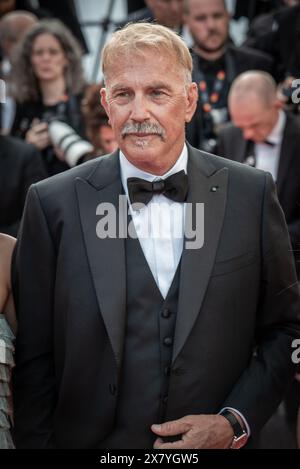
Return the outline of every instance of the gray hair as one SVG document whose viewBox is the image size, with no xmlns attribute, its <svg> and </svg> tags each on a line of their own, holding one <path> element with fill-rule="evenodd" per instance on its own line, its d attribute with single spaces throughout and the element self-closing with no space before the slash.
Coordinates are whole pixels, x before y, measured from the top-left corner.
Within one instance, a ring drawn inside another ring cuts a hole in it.
<svg viewBox="0 0 300 469">
<path fill-rule="evenodd" d="M 130 23 L 123 28 L 115 32 L 110 40 L 105 46 L 102 52 L 102 68 L 105 80 L 109 67 L 116 61 L 118 57 L 127 53 L 135 53 L 144 54 L 146 50 L 156 50 L 159 55 L 164 51 L 169 55 L 173 55 L 177 59 L 185 74 L 186 85 L 190 84 L 192 80 L 191 76 L 193 67 L 191 55 L 188 48 L 182 39 L 174 32 L 170 29 L 164 26 L 152 23 L 142 22 Z"/>
</svg>

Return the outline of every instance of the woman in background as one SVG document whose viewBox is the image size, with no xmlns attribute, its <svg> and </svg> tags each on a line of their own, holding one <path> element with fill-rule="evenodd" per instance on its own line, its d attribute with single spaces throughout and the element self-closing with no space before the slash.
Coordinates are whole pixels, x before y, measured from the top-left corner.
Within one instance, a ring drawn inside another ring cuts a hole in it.
<svg viewBox="0 0 300 469">
<path fill-rule="evenodd" d="M 60 160 L 56 155 L 49 136 L 48 125 L 53 120 L 62 120 L 72 127 L 78 134 L 84 137 L 84 124 L 81 109 L 81 102 L 85 85 L 81 61 L 82 53 L 79 45 L 68 29 L 59 20 L 42 20 L 26 34 L 15 53 L 12 72 L 12 87 L 17 103 L 15 120 L 12 127 L 12 135 L 25 139 L 29 143 L 35 145 L 42 153 L 43 159 L 49 176 L 69 168 L 66 162 Z"/>
<path fill-rule="evenodd" d="M 8 235 L 0 234 L 0 449 L 10 449 L 14 447 L 10 432 L 12 417 L 12 412 L 10 382 L 11 370 L 13 366 L 13 353 L 14 349 L 13 344 L 14 335 L 16 332 L 16 320 L 12 295 L 11 288 L 11 262 L 12 254 L 16 240 Z"/>
</svg>

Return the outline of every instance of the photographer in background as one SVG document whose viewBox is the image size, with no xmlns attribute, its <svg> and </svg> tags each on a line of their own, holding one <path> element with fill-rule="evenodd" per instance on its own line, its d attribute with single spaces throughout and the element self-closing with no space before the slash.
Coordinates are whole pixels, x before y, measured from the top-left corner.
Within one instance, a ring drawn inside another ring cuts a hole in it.
<svg viewBox="0 0 300 469">
<path fill-rule="evenodd" d="M 69 31 L 61 22 L 54 20 L 46 20 L 38 23 L 25 37 L 22 43 L 16 52 L 12 74 L 17 103 L 16 115 L 11 134 L 23 138 L 41 151 L 47 172 L 49 176 L 63 171 L 69 168 L 68 164 L 58 158 L 49 138 L 48 125 L 53 120 L 61 120 L 67 123 L 80 135 L 84 137 L 84 125 L 81 110 L 81 102 L 85 83 L 81 63 L 81 50 L 76 40 Z"/>
</svg>

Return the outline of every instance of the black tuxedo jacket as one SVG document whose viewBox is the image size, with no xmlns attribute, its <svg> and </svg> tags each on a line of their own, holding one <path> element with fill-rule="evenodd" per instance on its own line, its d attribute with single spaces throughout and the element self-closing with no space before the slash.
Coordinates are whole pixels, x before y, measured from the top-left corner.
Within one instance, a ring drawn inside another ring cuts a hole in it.
<svg viewBox="0 0 300 469">
<path fill-rule="evenodd" d="M 300 180 L 299 182 L 300 166 L 299 152 L 300 144 L 300 119 L 291 114 L 287 113 L 286 125 L 284 131 L 279 164 L 277 182 L 277 187 L 278 197 L 286 218 L 293 248 L 296 256 L 296 260 L 300 259 L 298 252 L 300 248 Z M 229 124 L 221 130 L 219 137 L 218 154 L 227 158 L 240 162 L 244 162 L 247 156 L 254 153 L 254 142 L 244 140 L 241 130 L 235 127 L 231 124 Z M 300 263 L 296 264 L 300 275 Z"/>
<path fill-rule="evenodd" d="M 42 161 L 41 156 L 34 146 L 23 142 L 18 139 L 6 136 L 0 136 L 0 231 L 16 237 L 17 234 L 25 202 L 27 191 L 31 184 L 38 182 L 46 177 L 46 173 Z"/>
<path fill-rule="evenodd" d="M 13 282 L 19 324 L 16 345 L 16 367 L 14 373 L 15 439 L 19 448 L 91 448 L 96 447 L 113 430 L 117 408 L 126 324 L 126 276 L 124 238 L 99 239 L 96 234 L 98 203 L 111 202 L 118 209 L 118 197 L 123 191 L 120 176 L 119 160 L 117 152 L 87 163 L 35 185 L 30 189 L 14 259 Z M 205 204 L 205 245 L 200 249 L 184 249 L 182 256 L 177 317 L 170 376 L 166 420 L 176 419 L 189 414 L 216 413 L 224 406 L 231 406 L 244 414 L 254 436 L 277 407 L 294 374 L 291 343 L 300 333 L 300 307 L 299 294 L 284 216 L 277 200 L 272 179 L 268 174 L 197 150 L 189 146 L 188 172 L 190 185 L 187 202 Z"/>
<path fill-rule="evenodd" d="M 260 70 L 273 74 L 273 60 L 269 55 L 248 47 L 236 47 L 230 44 L 227 48 L 225 59 L 227 78 L 230 85 L 238 75 L 249 70 Z M 203 125 L 203 113 L 201 104 L 199 99 L 196 111 L 191 121 L 187 126 L 187 139 L 189 143 L 197 148 L 200 148 L 203 137 L 202 131 Z M 194 71 L 197 66 L 197 59 L 196 55 L 193 51 L 192 53 L 194 65 Z"/>
</svg>

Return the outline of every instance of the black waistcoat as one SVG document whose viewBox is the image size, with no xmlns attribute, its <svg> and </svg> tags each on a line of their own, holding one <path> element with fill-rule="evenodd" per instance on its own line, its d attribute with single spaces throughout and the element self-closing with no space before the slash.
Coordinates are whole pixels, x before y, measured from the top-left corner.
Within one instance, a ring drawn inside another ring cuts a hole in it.
<svg viewBox="0 0 300 469">
<path fill-rule="evenodd" d="M 172 350 L 175 327 L 178 298 L 180 263 L 179 265 L 166 299 L 164 300 L 151 273 L 138 240 L 128 238 L 125 243 L 126 250 L 127 315 L 124 351 L 114 431 L 102 442 L 99 447 L 108 449 L 125 448 L 152 448 L 156 437 L 151 431 L 150 426 L 154 423 L 159 423 L 163 421 L 167 400 L 169 373 L 172 356 Z"/>
</svg>

